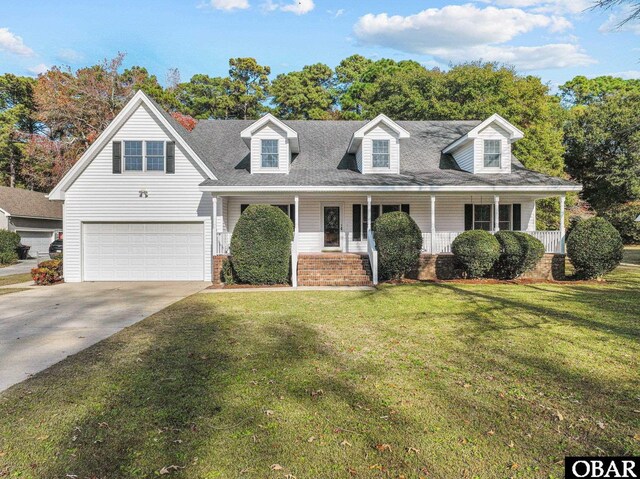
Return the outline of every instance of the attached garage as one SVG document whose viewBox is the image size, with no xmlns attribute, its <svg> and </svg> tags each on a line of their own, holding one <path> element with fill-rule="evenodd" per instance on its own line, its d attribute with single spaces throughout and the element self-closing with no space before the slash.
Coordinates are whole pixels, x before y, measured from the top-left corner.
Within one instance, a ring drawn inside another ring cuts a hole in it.
<svg viewBox="0 0 640 479">
<path fill-rule="evenodd" d="M 20 230 L 16 230 L 20 237 L 22 244 L 30 247 L 29 256 L 36 258 L 48 255 L 50 245 L 54 238 L 54 231 L 42 231 Z"/>
<path fill-rule="evenodd" d="M 204 224 L 200 222 L 195 223 L 128 223 L 82 223 L 83 255 L 82 268 L 84 281 L 203 281 L 205 276 Z"/>
</svg>

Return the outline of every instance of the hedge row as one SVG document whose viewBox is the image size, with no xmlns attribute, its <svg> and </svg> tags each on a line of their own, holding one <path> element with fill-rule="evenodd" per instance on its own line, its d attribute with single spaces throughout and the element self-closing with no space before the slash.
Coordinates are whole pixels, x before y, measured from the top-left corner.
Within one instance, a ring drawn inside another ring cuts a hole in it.
<svg viewBox="0 0 640 479">
<path fill-rule="evenodd" d="M 0 264 L 13 264 L 18 260 L 17 249 L 20 243 L 20 237 L 17 233 L 6 230 L 0 230 Z"/>
</svg>

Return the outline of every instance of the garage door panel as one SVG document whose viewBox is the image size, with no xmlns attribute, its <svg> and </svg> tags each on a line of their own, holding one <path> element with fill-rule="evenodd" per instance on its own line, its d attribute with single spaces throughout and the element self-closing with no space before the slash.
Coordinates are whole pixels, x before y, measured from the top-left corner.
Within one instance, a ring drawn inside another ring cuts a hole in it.
<svg viewBox="0 0 640 479">
<path fill-rule="evenodd" d="M 85 281 L 150 281 L 173 280 L 204 280 L 204 225 L 200 223 L 85 223 L 83 227 L 83 248 L 84 254 L 83 273 Z"/>
</svg>

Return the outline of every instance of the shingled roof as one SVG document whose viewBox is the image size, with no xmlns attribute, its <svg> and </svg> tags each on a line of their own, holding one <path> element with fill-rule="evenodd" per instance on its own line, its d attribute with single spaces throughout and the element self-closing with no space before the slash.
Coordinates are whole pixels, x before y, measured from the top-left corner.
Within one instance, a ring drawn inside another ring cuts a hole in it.
<svg viewBox="0 0 640 479">
<path fill-rule="evenodd" d="M 62 219 L 62 203 L 58 201 L 52 201 L 46 198 L 45 194 L 24 189 L 0 186 L 0 208 L 6 212 L 11 216 L 18 217 L 57 219 Z"/>
<path fill-rule="evenodd" d="M 265 186 L 433 186 L 463 185 L 474 186 L 562 186 L 575 187 L 575 183 L 528 170 L 513 156 L 512 172 L 508 174 L 487 174 L 477 175 L 461 170 L 451 156 L 442 154 L 445 147 L 477 126 L 481 121 L 397 121 L 398 125 L 410 132 L 410 138 L 403 141 L 401 147 L 400 174 L 386 174 L 364 175 L 357 171 L 355 156 L 346 151 L 353 133 L 364 125 L 367 121 L 328 121 L 300 120 L 284 122 L 298 133 L 301 153 L 294 155 L 288 174 L 249 173 L 249 149 L 241 138 L 241 131 L 252 124 L 253 120 L 201 120 L 189 135 L 189 141 L 196 146 L 199 153 L 216 176 L 216 180 L 205 180 L 203 186 Z"/>
</svg>

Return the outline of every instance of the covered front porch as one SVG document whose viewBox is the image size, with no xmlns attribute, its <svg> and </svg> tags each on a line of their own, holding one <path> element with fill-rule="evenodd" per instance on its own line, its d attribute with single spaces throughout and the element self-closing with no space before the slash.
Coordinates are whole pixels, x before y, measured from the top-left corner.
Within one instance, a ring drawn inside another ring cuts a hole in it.
<svg viewBox="0 0 640 479">
<path fill-rule="evenodd" d="M 437 255 L 450 253 L 453 240 L 463 231 L 471 229 L 482 229 L 493 232 L 500 230 L 517 230 L 525 232 L 537 238 L 544 244 L 546 253 L 564 254 L 564 214 L 565 196 L 560 194 L 560 229 L 551 231 L 536 231 L 536 200 L 559 195 L 546 193 L 523 193 L 503 192 L 487 193 L 453 193 L 434 194 L 414 193 L 392 194 L 288 194 L 270 195 L 260 194 L 220 195 L 212 196 L 214 214 L 217 220 L 213 222 L 213 250 L 216 255 L 229 255 L 231 237 L 234 227 L 245 208 L 252 204 L 270 204 L 280 208 L 293 220 L 295 233 L 292 245 L 292 261 L 296 266 L 298 255 L 308 253 L 357 253 L 369 256 L 374 283 L 377 283 L 377 253 L 371 230 L 374 220 L 382 214 L 393 211 L 404 211 L 412 217 L 421 229 L 423 238 L 422 249 L 425 254 Z M 293 268 L 292 273 L 294 279 L 298 268 Z"/>
</svg>

